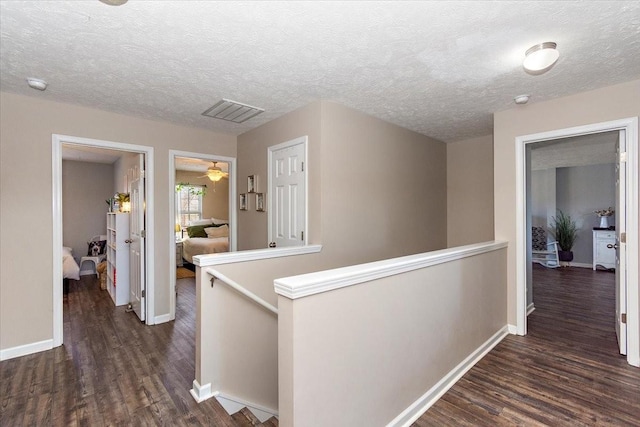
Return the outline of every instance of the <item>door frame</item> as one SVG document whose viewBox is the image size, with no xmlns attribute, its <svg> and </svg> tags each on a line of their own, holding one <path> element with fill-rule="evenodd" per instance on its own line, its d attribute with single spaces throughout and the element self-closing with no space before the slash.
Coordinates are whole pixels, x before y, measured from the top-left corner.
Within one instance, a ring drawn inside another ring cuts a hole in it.
<svg viewBox="0 0 640 427">
<path fill-rule="evenodd" d="M 108 149 L 143 154 L 145 165 L 145 229 L 150 231 L 146 240 L 146 247 L 145 262 L 147 271 L 145 288 L 147 289 L 146 312 L 146 324 L 154 324 L 155 319 L 154 302 L 154 261 L 155 257 L 154 244 L 154 178 L 153 167 L 154 163 L 153 152 L 153 147 L 87 138 L 56 134 L 52 134 L 52 184 L 53 254 L 53 348 L 63 344 L 63 303 L 62 252 L 63 238 L 62 187 L 62 144 Z"/>
<path fill-rule="evenodd" d="M 309 216 L 309 196 L 308 191 L 309 187 L 308 182 L 309 177 L 308 168 L 308 135 L 299 137 L 271 146 L 267 147 L 267 159 L 268 163 L 267 182 L 268 193 L 266 203 L 267 201 L 268 242 L 274 241 L 273 234 L 272 214 L 274 210 L 271 204 L 272 203 L 275 191 L 272 187 L 273 161 L 273 152 L 298 145 L 304 146 L 304 175 L 305 197 L 304 210 L 305 208 L 304 221 L 304 238 L 301 246 L 307 246 L 309 234 L 308 232 Z"/>
<path fill-rule="evenodd" d="M 589 134 L 624 130 L 626 137 L 627 167 L 627 192 L 626 196 L 627 234 L 627 340 L 628 347 L 627 358 L 628 363 L 634 366 L 640 366 L 640 322 L 638 260 L 638 203 L 639 199 L 638 176 L 638 117 L 632 117 L 623 119 L 580 126 L 521 136 L 516 137 L 516 249 L 516 292 L 514 296 L 516 309 L 516 334 L 525 336 L 527 332 L 526 293 L 527 238 L 526 225 L 527 216 L 526 205 L 526 189 L 527 183 L 526 170 L 526 145 L 532 143 Z"/>
<path fill-rule="evenodd" d="M 170 305 L 169 320 L 175 320 L 176 298 L 176 277 L 175 268 L 176 264 L 175 243 L 175 221 L 176 217 L 175 202 L 175 161 L 176 157 L 183 157 L 200 159 L 215 162 L 224 162 L 229 164 L 229 222 L 229 251 L 233 252 L 237 251 L 237 208 L 236 204 L 237 196 L 237 159 L 233 157 L 222 156 L 214 154 L 209 154 L 192 152 L 177 150 L 169 150 L 169 217 L 170 223 L 167 229 L 172 231 L 168 234 L 169 246 L 171 249 L 169 253 Z"/>
</svg>

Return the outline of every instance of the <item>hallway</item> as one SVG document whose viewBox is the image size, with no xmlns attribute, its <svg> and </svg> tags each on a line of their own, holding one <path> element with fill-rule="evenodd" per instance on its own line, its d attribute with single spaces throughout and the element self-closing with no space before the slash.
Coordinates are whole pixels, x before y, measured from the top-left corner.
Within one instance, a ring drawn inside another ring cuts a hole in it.
<svg viewBox="0 0 640 427">
<path fill-rule="evenodd" d="M 547 269 L 534 264 L 534 302 L 536 309 L 529 317 L 529 334 L 524 337 L 509 335 L 474 367 L 416 422 L 414 426 L 472 425 L 476 426 L 549 425 L 599 425 L 640 426 L 640 369 L 629 366 L 625 358 L 618 353 L 614 324 L 615 311 L 614 274 L 582 268 Z"/>
</svg>

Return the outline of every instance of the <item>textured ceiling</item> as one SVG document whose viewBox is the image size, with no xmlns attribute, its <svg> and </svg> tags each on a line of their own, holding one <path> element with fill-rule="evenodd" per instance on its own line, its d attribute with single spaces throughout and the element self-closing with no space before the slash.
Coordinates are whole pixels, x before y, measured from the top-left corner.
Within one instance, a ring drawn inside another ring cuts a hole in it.
<svg viewBox="0 0 640 427">
<path fill-rule="evenodd" d="M 620 132 L 614 131 L 546 141 L 534 144 L 531 153 L 531 170 L 539 170 L 553 168 L 569 167 L 602 164 L 616 163 L 616 148 Z"/>
<path fill-rule="evenodd" d="M 6 91 L 235 134 L 241 133 L 318 99 L 335 101 L 443 141 L 453 141 L 492 132 L 493 112 L 513 107 L 513 96 L 531 93 L 531 103 L 640 78 L 640 2 L 514 2 L 340 2 L 270 2 L 150 1 L 132 0 L 120 7 L 110 7 L 96 0 L 77 1 L 0 1 L 0 89 Z M 266 112 L 240 125 L 204 117 L 200 114 L 223 97 L 264 108 Z M 541 76 L 527 75 L 520 63 L 528 46 L 545 41 L 557 41 L 560 59 L 552 70 Z M 40 77 L 50 84 L 44 93 L 27 88 L 25 77 Z"/>
</svg>

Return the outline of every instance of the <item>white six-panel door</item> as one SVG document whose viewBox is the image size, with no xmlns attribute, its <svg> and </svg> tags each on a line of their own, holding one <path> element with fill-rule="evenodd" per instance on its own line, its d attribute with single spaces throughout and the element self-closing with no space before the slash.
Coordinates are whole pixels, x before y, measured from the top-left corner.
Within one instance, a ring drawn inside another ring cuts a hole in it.
<svg viewBox="0 0 640 427">
<path fill-rule="evenodd" d="M 144 219 L 144 194 L 144 175 L 143 156 L 139 155 L 141 164 L 137 170 L 134 178 L 131 183 L 130 190 L 131 213 L 130 214 L 130 235 L 129 240 L 130 266 L 129 270 L 130 274 L 130 302 L 134 311 L 141 321 L 145 321 L 146 312 L 145 307 L 145 245 L 144 230 L 145 226 Z"/>
<path fill-rule="evenodd" d="M 306 154 L 307 136 L 269 147 L 269 195 L 270 205 L 268 210 L 269 222 L 269 247 L 302 246 L 306 244 L 306 234 L 307 218 L 306 207 L 307 203 Z"/>
</svg>

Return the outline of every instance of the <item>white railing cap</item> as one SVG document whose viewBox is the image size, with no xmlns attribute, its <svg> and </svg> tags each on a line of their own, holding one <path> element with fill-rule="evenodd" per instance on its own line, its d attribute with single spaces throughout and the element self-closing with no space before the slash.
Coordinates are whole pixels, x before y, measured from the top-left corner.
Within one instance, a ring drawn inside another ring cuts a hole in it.
<svg viewBox="0 0 640 427">
<path fill-rule="evenodd" d="M 401 257 L 329 270 L 276 279 L 274 285 L 276 293 L 290 299 L 295 299 L 309 296 L 386 277 L 464 258 L 501 249 L 508 246 L 507 241 L 489 241 L 481 243 L 445 249 Z"/>
</svg>

